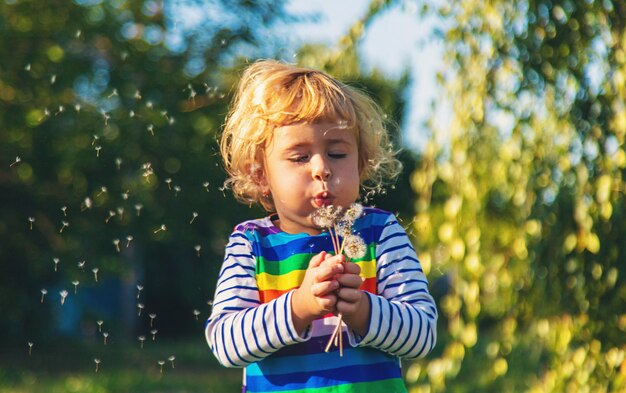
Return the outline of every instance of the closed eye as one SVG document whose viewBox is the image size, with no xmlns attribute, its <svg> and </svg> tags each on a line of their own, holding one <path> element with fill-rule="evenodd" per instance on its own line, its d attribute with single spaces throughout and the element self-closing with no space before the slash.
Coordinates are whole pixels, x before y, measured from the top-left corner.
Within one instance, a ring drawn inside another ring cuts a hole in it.
<svg viewBox="0 0 626 393">
<path fill-rule="evenodd" d="M 345 158 L 348 155 L 345 153 L 329 153 L 328 155 L 330 158 L 337 159 Z"/>
<path fill-rule="evenodd" d="M 296 163 L 303 163 L 308 161 L 309 160 L 309 156 L 307 155 L 303 155 L 299 156 L 296 156 L 288 158 L 289 161 Z"/>
</svg>

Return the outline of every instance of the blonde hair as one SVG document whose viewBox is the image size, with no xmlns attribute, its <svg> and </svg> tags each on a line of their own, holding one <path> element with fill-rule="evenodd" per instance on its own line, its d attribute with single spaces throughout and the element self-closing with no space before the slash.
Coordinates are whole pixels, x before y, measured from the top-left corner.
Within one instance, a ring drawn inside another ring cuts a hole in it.
<svg viewBox="0 0 626 393">
<path fill-rule="evenodd" d="M 395 157 L 396 152 L 391 145 L 387 131 L 384 126 L 382 111 L 371 98 L 358 90 L 340 82 L 318 70 L 298 67 L 271 60 L 261 60 L 250 65 L 243 73 L 221 136 L 220 146 L 225 168 L 229 176 L 224 185 L 231 188 L 236 198 L 243 203 L 260 203 L 267 211 L 274 211 L 272 197 L 263 196 L 259 181 L 259 172 L 263 166 L 263 150 L 271 142 L 274 128 L 299 123 L 339 122 L 341 126 L 354 132 L 357 138 L 361 187 L 367 191 L 380 188 L 386 183 L 394 180 L 401 171 L 402 165 Z"/>
</svg>

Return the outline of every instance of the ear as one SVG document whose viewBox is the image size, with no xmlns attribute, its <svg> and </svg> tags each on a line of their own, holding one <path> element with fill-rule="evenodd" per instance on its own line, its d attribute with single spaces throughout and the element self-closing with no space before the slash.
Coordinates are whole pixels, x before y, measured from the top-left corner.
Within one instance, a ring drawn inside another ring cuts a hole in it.
<svg viewBox="0 0 626 393">
<path fill-rule="evenodd" d="M 263 165 L 256 162 L 247 165 L 247 172 L 253 182 L 257 184 L 260 188 L 263 194 L 269 192 L 269 183 L 267 179 Z"/>
</svg>

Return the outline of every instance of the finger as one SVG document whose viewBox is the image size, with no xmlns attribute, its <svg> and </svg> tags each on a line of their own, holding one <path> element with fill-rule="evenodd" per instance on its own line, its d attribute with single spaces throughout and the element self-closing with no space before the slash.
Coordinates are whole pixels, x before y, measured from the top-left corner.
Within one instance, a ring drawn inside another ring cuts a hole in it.
<svg viewBox="0 0 626 393">
<path fill-rule="evenodd" d="M 314 281 L 317 282 L 327 281 L 333 279 L 337 275 L 342 273 L 344 268 L 343 264 L 336 265 L 332 265 L 324 264 L 317 268 L 314 273 Z"/>
<path fill-rule="evenodd" d="M 338 300 L 335 306 L 336 311 L 346 316 L 348 315 L 352 315 L 358 311 L 358 307 L 357 303 L 351 302 L 347 302 L 342 300 Z"/>
<path fill-rule="evenodd" d="M 345 255 L 341 254 L 337 255 L 332 255 L 328 254 L 328 255 L 325 262 L 328 262 L 334 264 L 340 264 L 346 261 Z"/>
<path fill-rule="evenodd" d="M 332 293 L 339 288 L 339 283 L 335 280 L 330 281 L 325 281 L 313 284 L 311 287 L 311 292 L 313 296 L 318 297 L 322 297 Z"/>
<path fill-rule="evenodd" d="M 333 312 L 338 300 L 337 296 L 333 294 L 328 295 L 316 298 L 316 300 L 319 306 L 326 312 Z"/>
<path fill-rule="evenodd" d="M 312 257 L 309 263 L 309 268 L 312 268 L 320 266 L 320 264 L 327 258 L 327 254 L 324 250 L 318 254 Z"/>
<path fill-rule="evenodd" d="M 355 303 L 361 300 L 362 294 L 361 290 L 350 288 L 341 288 L 335 292 L 337 295 L 341 302 L 342 301 L 350 303 Z"/>
<path fill-rule="evenodd" d="M 355 263 L 347 263 L 345 264 L 344 273 L 349 274 L 353 274 L 358 275 L 361 273 L 361 269 L 359 265 Z"/>
<path fill-rule="evenodd" d="M 352 288 L 356 289 L 360 287 L 364 281 L 365 280 L 361 277 L 357 275 L 353 274 L 345 274 L 345 273 L 337 276 L 337 280 L 342 287 Z"/>
</svg>

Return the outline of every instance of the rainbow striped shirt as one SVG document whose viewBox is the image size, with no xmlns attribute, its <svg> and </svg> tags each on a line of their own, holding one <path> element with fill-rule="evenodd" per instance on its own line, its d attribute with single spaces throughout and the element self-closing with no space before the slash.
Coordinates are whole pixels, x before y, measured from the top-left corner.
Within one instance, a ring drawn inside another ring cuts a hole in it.
<svg viewBox="0 0 626 393">
<path fill-rule="evenodd" d="M 206 324 L 205 335 L 211 349 L 222 365 L 229 367 L 245 367 L 244 392 L 346 392 L 407 392 L 402 378 L 399 358 L 416 358 L 425 356 L 435 346 L 437 310 L 427 287 L 427 280 L 406 233 L 393 214 L 379 209 L 365 208 L 364 213 L 353 225 L 353 231 L 365 240 L 367 251 L 364 257 L 351 262 L 359 264 L 364 282 L 361 288 L 369 296 L 371 311 L 368 333 L 362 338 L 343 325 L 345 349 L 342 358 L 336 348 L 327 353 L 324 349 L 338 319 L 330 314 L 314 321 L 302 337 L 296 333 L 291 316 L 291 294 L 301 283 L 311 258 L 322 251 L 333 252 L 332 242 L 327 231 L 315 236 L 303 233 L 287 234 L 275 227 L 270 218 L 246 221 L 236 227 L 230 238 L 217 284 L 212 313 Z"/>
</svg>

